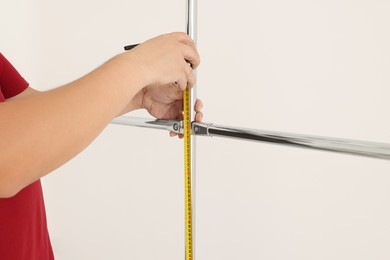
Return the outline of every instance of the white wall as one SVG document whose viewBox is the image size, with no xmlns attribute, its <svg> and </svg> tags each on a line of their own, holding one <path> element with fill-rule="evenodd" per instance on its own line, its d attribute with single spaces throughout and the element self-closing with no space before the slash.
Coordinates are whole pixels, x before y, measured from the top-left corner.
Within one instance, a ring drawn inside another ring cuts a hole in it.
<svg viewBox="0 0 390 260">
<path fill-rule="evenodd" d="M 390 67 L 389 4 L 385 1 L 335 1 L 257 1 L 203 1 L 199 0 L 198 46 L 202 57 L 202 64 L 198 72 L 198 96 L 204 100 L 205 121 L 245 127 L 377 141 L 390 143 L 389 103 Z M 389 259 L 390 227 L 390 163 L 386 161 L 225 139 L 199 137 L 197 143 L 197 259 Z M 96 141 L 77 158 L 46 178 L 44 182 L 50 229 L 57 259 L 182 259 L 184 251 L 182 141 L 168 138 L 167 133 L 157 131 L 110 125 Z M 21 26 L 24 33 L 29 32 L 28 26 L 38 26 L 33 30 L 41 33 L 40 42 L 29 53 L 28 59 L 22 59 L 13 52 L 21 71 L 35 70 L 39 77 L 28 73 L 44 90 L 78 78 L 121 50 L 123 45 L 142 41 L 161 33 L 184 29 L 184 1 L 175 0 L 113 1 L 42 1 L 38 11 L 28 0 L 25 8 L 39 14 L 40 22 Z M 34 65 L 27 61 L 42 50 L 39 69 L 29 69 Z M 12 41 L 10 46 L 20 45 L 19 38 Z"/>
<path fill-rule="evenodd" d="M 25 0 L 21 1 L 0 1 L 0 9 L 1 13 L 0 18 L 0 52 L 9 59 L 18 70 L 28 81 L 32 85 L 39 85 L 40 63 L 40 51 L 41 29 L 39 18 L 40 12 L 40 8 L 36 5 L 36 1 L 32 0 Z"/>
</svg>

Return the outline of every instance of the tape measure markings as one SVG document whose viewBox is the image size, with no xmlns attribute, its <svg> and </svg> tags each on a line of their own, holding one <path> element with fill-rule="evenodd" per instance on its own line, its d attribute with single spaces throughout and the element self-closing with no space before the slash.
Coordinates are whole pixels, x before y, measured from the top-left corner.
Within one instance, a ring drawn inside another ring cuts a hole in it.
<svg viewBox="0 0 390 260">
<path fill-rule="evenodd" d="M 191 134 L 190 101 L 190 90 L 186 89 L 183 94 L 184 126 L 184 147 L 185 179 L 185 228 L 186 245 L 185 260 L 192 260 L 192 249 L 193 245 L 192 236 L 192 195 L 191 164 Z"/>
</svg>

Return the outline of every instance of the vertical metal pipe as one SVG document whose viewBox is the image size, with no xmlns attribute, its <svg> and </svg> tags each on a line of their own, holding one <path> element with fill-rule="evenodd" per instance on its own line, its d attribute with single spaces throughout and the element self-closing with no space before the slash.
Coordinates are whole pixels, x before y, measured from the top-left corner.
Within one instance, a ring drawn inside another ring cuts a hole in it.
<svg viewBox="0 0 390 260">
<path fill-rule="evenodd" d="M 191 148 L 190 156 L 191 160 L 191 186 L 192 208 L 192 221 L 191 219 L 192 225 L 192 260 L 195 259 L 195 248 L 196 244 L 195 239 L 195 229 L 196 211 L 195 213 L 196 203 L 195 199 L 196 197 L 196 165 L 196 138 L 193 134 L 191 136 L 190 144 Z M 192 38 L 196 46 L 197 40 L 197 0 L 187 0 L 186 15 L 186 31 L 188 35 Z M 192 122 L 195 121 L 195 115 L 194 108 L 196 100 L 196 85 L 191 90 L 190 101 L 191 107 L 190 112 L 191 110 L 190 117 Z"/>
<path fill-rule="evenodd" d="M 197 0 L 187 0 L 187 14 L 186 31 L 188 35 L 192 38 L 195 43 L 196 46 L 197 42 Z M 192 108 L 194 107 L 196 100 L 196 86 L 194 86 L 191 91 L 191 104 Z M 195 116 L 194 109 L 191 109 L 191 118 L 193 122 L 195 120 Z"/>
</svg>

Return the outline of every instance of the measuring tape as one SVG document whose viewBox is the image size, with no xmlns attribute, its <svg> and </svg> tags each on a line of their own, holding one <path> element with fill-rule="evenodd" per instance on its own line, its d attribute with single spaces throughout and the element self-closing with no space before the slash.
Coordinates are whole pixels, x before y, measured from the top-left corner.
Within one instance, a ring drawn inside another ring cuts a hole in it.
<svg viewBox="0 0 390 260">
<path fill-rule="evenodd" d="M 192 189 L 191 168 L 192 170 L 191 161 L 191 104 L 191 94 L 190 89 L 186 88 L 183 93 L 183 113 L 184 143 L 184 160 L 185 166 L 184 170 L 185 176 L 185 232 L 185 242 L 186 246 L 185 255 L 185 260 L 193 260 L 193 243 L 192 220 Z M 130 50 L 139 45 L 138 44 L 134 44 L 123 47 L 126 50 Z"/>
<path fill-rule="evenodd" d="M 184 160 L 185 186 L 184 184 L 185 190 L 185 235 L 186 239 L 185 240 L 186 247 L 185 254 L 185 260 L 192 260 L 193 258 L 192 221 L 192 191 L 191 168 L 191 123 L 190 108 L 191 110 L 190 101 L 190 91 L 187 87 L 183 94 L 184 126 Z"/>
</svg>

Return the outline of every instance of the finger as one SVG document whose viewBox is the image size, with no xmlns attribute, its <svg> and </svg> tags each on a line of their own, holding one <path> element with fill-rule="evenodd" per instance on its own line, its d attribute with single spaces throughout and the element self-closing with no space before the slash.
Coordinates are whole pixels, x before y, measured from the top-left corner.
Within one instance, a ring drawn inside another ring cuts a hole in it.
<svg viewBox="0 0 390 260">
<path fill-rule="evenodd" d="M 192 38 L 187 34 L 183 32 L 175 32 L 177 33 L 173 33 L 173 34 L 179 42 L 183 43 L 187 45 L 195 47 L 195 44 Z"/>
<path fill-rule="evenodd" d="M 203 113 L 201 112 L 197 112 L 195 116 L 195 121 L 197 122 L 201 122 L 203 119 Z"/>
<path fill-rule="evenodd" d="M 171 99 L 175 101 L 181 101 L 183 97 L 183 92 L 179 89 L 177 85 L 173 84 L 168 87 L 170 88 L 167 88 L 167 96 Z"/>
<path fill-rule="evenodd" d="M 183 114 L 183 109 L 182 111 L 183 104 L 182 99 L 175 101 L 171 106 L 171 115 L 170 119 L 182 120 Z"/>
<path fill-rule="evenodd" d="M 193 71 L 191 67 L 187 65 L 185 68 L 185 73 L 187 80 L 187 88 L 191 88 L 195 85 L 196 81 L 196 79 Z"/>
<path fill-rule="evenodd" d="M 185 62 L 183 64 L 184 72 L 181 79 L 178 80 L 173 83 L 179 88 L 179 89 L 183 91 L 187 88 L 192 88 L 195 84 L 196 81 L 194 73 L 191 67 Z"/>
<path fill-rule="evenodd" d="M 179 139 L 183 139 L 184 137 L 184 135 L 183 134 L 179 134 L 172 132 L 169 133 L 170 137 L 173 137 L 178 136 Z"/>
<path fill-rule="evenodd" d="M 198 99 L 197 100 L 195 104 L 195 110 L 196 112 L 200 112 L 203 107 L 203 103 L 202 100 Z"/>
<path fill-rule="evenodd" d="M 180 78 L 176 81 L 173 83 L 179 90 L 184 91 L 187 87 L 187 76 L 185 71 L 183 74 L 182 72 L 181 78 Z"/>
<path fill-rule="evenodd" d="M 183 102 L 180 102 L 180 110 L 181 112 L 177 118 L 177 120 L 182 121 L 184 120 L 183 109 Z"/>
<path fill-rule="evenodd" d="M 185 60 L 191 64 L 192 69 L 195 69 L 199 66 L 200 62 L 200 58 L 199 54 L 195 48 L 196 47 L 194 47 L 187 45 L 183 47 L 183 53 Z"/>
</svg>

